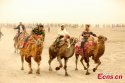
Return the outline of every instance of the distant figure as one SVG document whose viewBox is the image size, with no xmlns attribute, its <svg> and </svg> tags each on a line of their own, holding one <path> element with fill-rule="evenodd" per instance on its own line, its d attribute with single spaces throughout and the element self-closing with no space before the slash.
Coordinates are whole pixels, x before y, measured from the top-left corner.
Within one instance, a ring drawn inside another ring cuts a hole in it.
<svg viewBox="0 0 125 83">
<path fill-rule="evenodd" d="M 0 30 L 0 39 L 1 41 L 1 37 L 3 36 L 3 32 L 2 34 L 1 29 Z"/>
<path fill-rule="evenodd" d="M 48 25 L 48 32 L 50 32 L 50 27 Z"/>
</svg>

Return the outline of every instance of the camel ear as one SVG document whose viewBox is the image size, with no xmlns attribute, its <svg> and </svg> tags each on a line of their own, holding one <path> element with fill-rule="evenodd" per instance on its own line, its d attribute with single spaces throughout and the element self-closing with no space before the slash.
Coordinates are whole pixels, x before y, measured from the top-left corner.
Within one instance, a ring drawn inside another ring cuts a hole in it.
<svg viewBox="0 0 125 83">
<path fill-rule="evenodd" d="M 98 36 L 98 39 L 102 39 L 102 36 Z"/>
<path fill-rule="evenodd" d="M 105 37 L 105 41 L 107 41 L 107 37 Z"/>
</svg>

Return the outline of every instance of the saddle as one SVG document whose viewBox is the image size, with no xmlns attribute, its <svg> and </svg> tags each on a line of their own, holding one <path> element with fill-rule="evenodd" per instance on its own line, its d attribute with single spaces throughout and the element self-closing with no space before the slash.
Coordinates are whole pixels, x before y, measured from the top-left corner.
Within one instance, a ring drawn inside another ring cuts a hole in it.
<svg viewBox="0 0 125 83">
<path fill-rule="evenodd" d="M 76 54 L 80 54 L 81 56 L 82 51 L 84 55 L 86 51 L 90 46 L 94 46 L 95 44 L 95 42 L 93 41 L 89 41 L 84 44 L 84 48 L 81 48 L 81 42 L 76 43 L 75 48 L 75 52 Z"/>
<path fill-rule="evenodd" d="M 52 44 L 54 47 L 54 51 L 57 52 L 59 48 L 60 48 L 64 45 L 67 44 L 68 46 L 68 42 L 64 40 L 62 40 L 58 38 L 57 38 L 53 44 Z"/>
</svg>

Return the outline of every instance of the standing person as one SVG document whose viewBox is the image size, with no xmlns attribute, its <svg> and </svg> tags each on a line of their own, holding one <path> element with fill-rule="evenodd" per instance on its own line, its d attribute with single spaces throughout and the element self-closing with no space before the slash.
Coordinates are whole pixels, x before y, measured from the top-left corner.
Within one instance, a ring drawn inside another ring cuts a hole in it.
<svg viewBox="0 0 125 83">
<path fill-rule="evenodd" d="M 18 30 L 17 35 L 17 39 L 19 37 L 22 32 L 26 32 L 26 29 L 22 22 L 20 22 L 18 26 L 15 28 L 13 28 Z"/>
<path fill-rule="evenodd" d="M 95 37 L 96 37 L 96 34 L 92 33 L 94 32 L 91 32 L 89 28 L 90 28 L 90 25 L 88 24 L 85 25 L 85 30 L 82 32 L 81 37 L 82 37 L 81 44 L 81 48 L 84 48 L 85 41 L 86 43 L 88 39 L 91 35 Z"/>
</svg>

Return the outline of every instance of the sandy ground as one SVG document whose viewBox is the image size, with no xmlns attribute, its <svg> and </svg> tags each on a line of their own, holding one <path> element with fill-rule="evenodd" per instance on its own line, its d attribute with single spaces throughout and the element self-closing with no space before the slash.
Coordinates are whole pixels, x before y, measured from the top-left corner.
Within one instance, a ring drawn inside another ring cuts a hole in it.
<svg viewBox="0 0 125 83">
<path fill-rule="evenodd" d="M 75 82 L 80 83 L 125 83 L 125 28 L 91 28 L 93 32 L 94 32 L 98 35 L 103 35 L 107 37 L 108 39 L 108 41 L 106 43 L 106 49 L 105 53 L 101 59 L 102 64 L 101 65 L 95 73 L 91 71 L 93 70 L 92 69 L 95 65 L 93 61 L 91 59 L 90 62 L 90 69 L 91 74 L 87 76 L 85 73 L 86 72 L 83 68 L 79 60 L 78 65 L 78 71 L 75 71 L 75 56 L 69 59 L 68 64 L 68 72 L 70 75 L 69 77 L 65 77 L 64 75 L 64 71 L 62 68 L 60 71 L 56 71 L 54 70 L 58 63 L 56 59 L 52 62 L 53 71 L 48 71 L 48 48 L 52 43 L 54 41 L 57 34 L 57 28 L 51 28 L 51 32 L 49 34 L 46 29 L 46 40 L 45 40 L 43 52 L 41 56 L 42 56 L 41 67 L 40 65 L 41 70 L 41 74 L 40 75 L 36 75 L 36 70 L 37 66 L 35 62 L 32 59 L 33 73 L 33 74 L 28 75 L 29 67 L 28 69 L 28 65 L 25 61 L 24 65 L 25 69 L 24 71 L 21 71 L 21 64 L 20 55 L 14 53 L 13 40 L 14 34 L 15 36 L 15 31 L 11 28 L 4 28 L 3 26 L 2 31 L 4 34 L 4 35 L 0 41 L 0 83 L 77 83 Z M 122 75 L 122 79 L 98 79 L 98 74 L 100 73 L 104 73 L 104 75 L 108 75 L 107 74 L 115 76 L 116 75 Z M 71 35 L 77 37 L 79 36 L 82 31 L 82 29 L 76 28 L 67 28 Z"/>
</svg>

